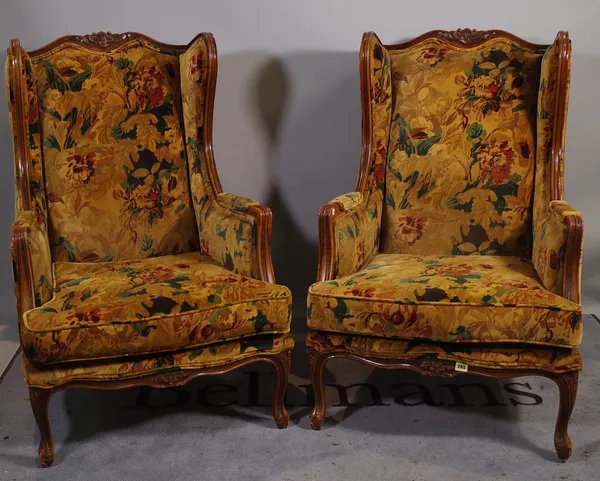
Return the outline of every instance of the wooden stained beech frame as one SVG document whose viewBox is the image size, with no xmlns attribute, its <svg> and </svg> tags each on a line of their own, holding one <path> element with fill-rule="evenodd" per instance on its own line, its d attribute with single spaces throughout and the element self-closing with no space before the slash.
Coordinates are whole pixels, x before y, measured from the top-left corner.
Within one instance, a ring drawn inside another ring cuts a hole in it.
<svg viewBox="0 0 600 481">
<path fill-rule="evenodd" d="M 50 466 L 54 458 L 54 452 L 48 416 L 48 405 L 52 393 L 71 388 L 84 388 L 113 390 L 137 386 L 170 387 L 182 385 L 199 376 L 224 373 L 254 362 L 268 362 L 274 366 L 275 376 L 273 399 L 273 416 L 279 428 L 285 428 L 289 421 L 284 399 L 290 370 L 290 349 L 280 352 L 260 351 L 242 360 L 226 361 L 221 365 L 198 369 L 184 369 L 153 374 L 143 374 L 137 379 L 99 381 L 95 380 L 67 381 L 51 388 L 30 387 L 30 401 L 41 435 L 39 450 L 40 464 L 44 467 Z M 24 108 L 26 101 L 22 87 L 24 83 L 22 49 L 18 40 L 12 40 L 7 52 L 9 87 L 14 107 L 12 114 L 13 120 L 14 150 L 17 187 L 22 205 L 17 206 L 19 211 L 32 211 L 26 120 Z M 159 42 L 139 33 L 130 32 L 121 34 L 101 32 L 80 36 L 73 35 L 62 37 L 39 49 L 27 53 L 33 59 L 65 44 L 74 44 L 91 51 L 112 52 L 139 41 L 173 54 L 182 54 L 203 34 L 198 35 L 187 45 L 170 45 Z M 27 226 L 13 226 L 11 234 L 11 246 L 13 261 L 13 271 L 19 320 L 26 311 L 36 307 L 33 270 Z M 211 188 L 216 202 L 219 194 L 223 192 L 215 164 L 213 144 L 213 119 L 218 63 L 216 44 L 213 35 L 207 34 L 205 38 L 208 55 L 207 73 L 208 78 L 204 117 L 204 151 Z M 270 249 L 272 224 L 272 214 L 270 208 L 259 205 L 251 205 L 246 212 L 255 219 L 256 254 L 253 265 L 257 266 L 256 278 L 271 283 L 275 281 Z M 223 209 L 232 210 L 229 206 L 219 203 Z"/>
<path fill-rule="evenodd" d="M 309 346 L 311 380 L 315 393 L 315 405 L 311 415 L 311 426 L 315 429 L 320 429 L 325 416 L 325 399 L 323 372 L 326 362 L 332 358 L 347 358 L 385 369 L 409 369 L 427 375 L 452 377 L 461 373 L 455 371 L 453 362 L 438 360 L 432 358 L 391 360 L 348 353 L 341 348 L 328 348 L 322 353 Z M 568 92 L 570 56 L 570 41 L 567 32 L 560 31 L 555 40 L 559 56 L 552 144 L 551 149 L 551 201 L 563 200 L 564 193 L 563 172 L 564 154 L 563 150 L 566 118 L 565 114 Z M 555 448 L 560 459 L 568 459 L 571 454 L 571 442 L 567 432 L 568 421 L 576 398 L 578 371 L 553 372 L 548 369 L 499 369 L 470 368 L 469 373 L 498 379 L 530 375 L 545 376 L 555 381 L 560 391 L 560 405 L 555 434 Z M 367 187 L 367 179 L 373 158 L 372 133 L 372 117 L 370 91 L 370 46 L 373 39 L 379 40 L 375 32 L 366 32 L 362 39 L 359 57 L 362 115 L 362 133 L 361 156 L 356 191 L 365 195 Z M 434 30 L 406 42 L 394 45 L 384 45 L 385 49 L 391 52 L 408 48 L 430 38 L 436 38 L 454 47 L 475 47 L 495 38 L 509 39 L 521 46 L 543 53 L 551 46 L 531 43 L 503 30 L 482 31 L 470 29 L 460 29 L 455 31 Z M 580 281 L 581 247 L 583 239 L 583 226 L 580 216 L 565 216 L 564 220 L 567 236 L 562 296 L 576 303 L 580 303 Z M 320 207 L 318 220 L 319 230 L 319 253 L 317 282 L 335 279 L 335 233 L 334 223 L 337 215 L 346 211 L 342 203 L 332 202 Z"/>
</svg>

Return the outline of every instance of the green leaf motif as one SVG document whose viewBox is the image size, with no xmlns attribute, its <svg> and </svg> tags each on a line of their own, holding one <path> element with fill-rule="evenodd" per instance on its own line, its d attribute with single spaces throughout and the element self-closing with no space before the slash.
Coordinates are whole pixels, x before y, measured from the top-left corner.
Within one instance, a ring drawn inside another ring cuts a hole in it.
<svg viewBox="0 0 600 481">
<path fill-rule="evenodd" d="M 442 131 L 443 130 L 439 129 L 434 135 L 423 140 L 417 144 L 416 153 L 420 156 L 426 156 L 431 147 L 440 141 L 442 137 Z"/>
<path fill-rule="evenodd" d="M 43 143 L 45 147 L 49 149 L 52 148 L 56 149 L 61 152 L 61 148 L 56 138 L 53 134 L 52 134 L 45 138 Z"/>
<path fill-rule="evenodd" d="M 89 63 L 84 71 L 69 79 L 68 84 L 71 91 L 76 92 L 81 91 L 82 86 L 85 81 L 90 77 L 92 72 Z"/>
<path fill-rule="evenodd" d="M 468 135 L 471 139 L 475 139 L 481 137 L 485 134 L 485 130 L 481 124 L 477 122 L 473 122 L 467 129 L 467 133 Z"/>
<path fill-rule="evenodd" d="M 334 316 L 338 323 L 342 324 L 345 319 L 352 317 L 348 312 L 349 312 L 346 304 L 344 300 L 338 298 L 338 302 L 335 308 L 332 309 Z"/>
<path fill-rule="evenodd" d="M 133 65 L 133 62 L 126 58 L 120 58 L 116 60 L 114 64 L 117 69 L 119 71 L 123 70 L 127 68 L 131 65 Z"/>
</svg>

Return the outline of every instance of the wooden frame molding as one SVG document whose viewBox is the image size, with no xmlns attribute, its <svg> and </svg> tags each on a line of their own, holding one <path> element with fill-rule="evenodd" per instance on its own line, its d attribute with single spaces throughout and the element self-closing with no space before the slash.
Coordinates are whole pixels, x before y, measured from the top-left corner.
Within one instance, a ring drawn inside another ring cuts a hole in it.
<svg viewBox="0 0 600 481">
<path fill-rule="evenodd" d="M 556 89 L 555 112 L 551 150 L 551 200 L 563 200 L 564 187 L 563 182 L 564 142 L 571 48 L 568 32 L 559 32 L 553 44 L 549 45 L 532 43 L 502 30 L 483 30 L 459 29 L 454 31 L 433 30 L 408 41 L 392 45 L 383 45 L 374 32 L 366 32 L 362 38 L 359 58 L 361 87 L 362 129 L 361 157 L 356 190 L 361 193 L 365 192 L 368 176 L 373 159 L 372 146 L 371 65 L 371 45 L 375 39 L 391 54 L 412 47 L 430 39 L 436 39 L 454 48 L 465 49 L 476 47 L 495 39 L 506 39 L 520 46 L 542 54 L 553 45 L 558 49 L 559 58 Z M 453 361 L 439 360 L 434 356 L 417 359 L 386 359 L 350 353 L 339 348 L 323 348 L 322 353 L 309 346 L 311 380 L 315 393 L 315 405 L 310 419 L 313 429 L 320 429 L 324 420 L 326 403 L 323 380 L 323 371 L 328 360 L 334 358 L 346 358 L 384 369 L 407 369 L 431 376 L 453 377 L 462 374 L 455 370 Z M 555 448 L 560 459 L 567 459 L 571 454 L 571 443 L 567 430 L 568 422 L 576 398 L 578 371 L 555 372 L 549 369 L 518 369 L 469 367 L 468 373 L 498 379 L 532 375 L 543 376 L 551 379 L 557 384 L 560 391 L 560 404 L 555 433 Z M 580 303 L 580 273 L 583 232 L 581 217 L 577 215 L 565 215 L 564 220 L 567 236 L 562 297 Z M 340 203 L 327 203 L 319 211 L 319 260 L 317 282 L 335 279 L 335 245 L 336 235 L 334 224 L 335 217 L 346 211 Z"/>
<path fill-rule="evenodd" d="M 30 162 L 29 155 L 29 151 L 27 147 L 27 134 L 26 117 L 24 109 L 26 102 L 24 95 L 23 86 L 25 82 L 23 75 L 23 67 L 22 48 L 18 39 L 12 39 L 7 51 L 7 55 L 9 95 L 12 98 L 8 99 L 9 105 L 14 98 L 14 111 L 11 112 L 14 127 L 13 138 L 15 169 L 17 181 L 16 187 L 19 191 L 22 204 L 19 208 L 25 211 L 31 210 L 31 195 L 29 177 L 29 168 Z"/>
<path fill-rule="evenodd" d="M 183 386 L 196 377 L 210 375 L 220 375 L 256 362 L 267 362 L 273 365 L 275 372 L 275 379 L 273 395 L 272 415 L 279 429 L 286 428 L 289 422 L 289 415 L 285 406 L 285 395 L 287 387 L 291 361 L 291 351 L 287 350 L 276 354 L 268 354 L 262 353 L 240 360 L 221 365 L 199 369 L 168 371 L 143 376 L 133 379 L 102 381 L 87 381 L 83 380 L 73 381 L 51 388 L 29 387 L 29 394 L 30 401 L 35 418 L 40 431 L 40 442 L 38 450 L 39 462 L 42 467 L 48 467 L 52 464 L 54 457 L 54 449 L 48 413 L 49 402 L 52 394 L 66 389 L 79 388 L 110 390 L 115 390 L 141 386 L 160 388 Z"/>
<path fill-rule="evenodd" d="M 566 461 L 572 454 L 572 444 L 568 431 L 568 424 L 576 398 L 578 383 L 578 371 L 555 372 L 541 369 L 498 369 L 475 367 L 470 366 L 467 373 L 455 370 L 455 362 L 447 360 L 442 360 L 432 357 L 426 357 L 418 359 L 386 359 L 359 355 L 333 348 L 325 352 L 320 352 L 309 346 L 310 370 L 310 376 L 314 394 L 314 407 L 310 416 L 311 427 L 315 430 L 320 430 L 326 416 L 326 400 L 324 378 L 323 374 L 328 361 L 332 359 L 348 359 L 361 362 L 370 366 L 385 369 L 401 369 L 414 371 L 422 375 L 450 378 L 464 374 L 477 375 L 489 378 L 500 379 L 527 376 L 542 376 L 553 380 L 558 386 L 560 395 L 559 408 L 555 430 L 554 439 L 555 448 L 559 458 Z"/>
<path fill-rule="evenodd" d="M 34 415 L 41 433 L 39 452 L 40 465 L 50 466 L 54 458 L 53 442 L 48 417 L 48 405 L 52 393 L 71 388 L 82 388 L 114 390 L 137 386 L 150 386 L 160 388 L 180 386 L 199 376 L 222 374 L 255 362 L 267 362 L 273 365 L 275 372 L 275 382 L 273 396 L 273 416 L 279 428 L 285 428 L 290 420 L 285 405 L 285 396 L 290 368 L 291 347 L 283 351 L 258 351 L 241 360 L 224 360 L 217 366 L 161 372 L 154 374 L 142 374 L 139 378 L 128 379 L 64 381 L 52 387 L 30 387 L 30 399 Z M 209 182 L 216 202 L 222 190 L 214 158 L 213 137 L 213 120 L 218 64 L 216 43 L 211 33 L 200 33 L 187 45 L 173 45 L 162 43 L 136 32 L 118 34 L 99 32 L 88 35 L 73 35 L 62 37 L 41 48 L 27 52 L 31 59 L 38 59 L 57 49 L 70 45 L 88 51 L 106 53 L 115 52 L 138 44 L 177 56 L 183 53 L 199 38 L 203 38 L 208 52 L 206 98 L 204 116 L 203 142 Z M 30 165 L 27 143 L 25 80 L 23 76 L 23 50 L 18 40 L 12 40 L 8 52 L 8 69 L 10 94 L 14 108 L 11 114 L 13 118 L 15 161 L 17 184 L 22 205 L 17 206 L 18 212 L 32 210 L 29 175 Z M 11 231 L 11 247 L 13 259 L 13 270 L 19 317 L 26 311 L 36 307 L 33 268 L 30 250 L 29 232 L 27 226 L 15 225 Z M 244 215 L 254 220 L 253 229 L 256 244 L 253 262 L 253 277 L 271 283 L 275 281 L 270 249 L 272 224 L 271 209 L 260 205 L 251 205 L 245 214 L 235 211 L 235 215 Z M 229 206 L 220 203 L 220 207 L 234 213 Z"/>
</svg>

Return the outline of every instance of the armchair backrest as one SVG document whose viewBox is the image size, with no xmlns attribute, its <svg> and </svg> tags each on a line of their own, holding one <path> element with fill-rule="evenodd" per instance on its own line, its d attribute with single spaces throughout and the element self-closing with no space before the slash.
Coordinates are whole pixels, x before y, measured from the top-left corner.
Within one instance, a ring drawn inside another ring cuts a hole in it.
<svg viewBox="0 0 600 481">
<path fill-rule="evenodd" d="M 52 259 L 84 262 L 128 260 L 199 250 L 199 240 L 189 179 L 181 95 L 180 58 L 184 52 L 205 42 L 209 36 L 202 34 L 188 46 L 165 45 L 139 34 L 126 33 L 63 37 L 41 49 L 26 53 L 15 40 L 8 51 L 7 72 L 11 117 L 15 141 L 17 210 L 34 210 L 42 222 L 47 222 Z"/>
<path fill-rule="evenodd" d="M 567 90 L 555 88 L 558 52 L 570 48 L 568 37 L 561 32 L 552 46 L 532 44 L 505 32 L 460 30 L 455 32 L 434 31 L 399 45 L 383 46 L 375 34 L 365 34 L 362 50 L 370 50 L 370 58 L 361 60 L 361 70 L 372 74 L 372 78 L 362 77 L 363 105 L 363 135 L 368 136 L 369 152 L 363 152 L 362 173 L 372 172 L 359 178 L 358 190 L 363 191 L 385 172 L 380 250 L 389 253 L 460 255 L 464 254 L 515 255 L 531 258 L 534 241 L 533 219 L 551 200 L 562 198 L 562 146 L 564 142 L 564 122 L 556 124 L 554 110 L 566 113 Z M 389 129 L 376 116 L 388 115 Z M 555 134 L 555 125 L 560 125 L 560 134 Z M 558 149 L 560 159 L 551 158 Z M 369 132 L 364 132 L 364 125 L 370 123 Z"/>
</svg>

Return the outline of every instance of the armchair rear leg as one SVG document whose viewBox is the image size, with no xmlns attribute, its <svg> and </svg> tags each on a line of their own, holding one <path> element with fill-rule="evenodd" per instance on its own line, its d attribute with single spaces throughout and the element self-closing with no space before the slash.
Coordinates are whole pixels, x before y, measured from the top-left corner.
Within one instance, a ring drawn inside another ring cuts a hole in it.
<svg viewBox="0 0 600 481">
<path fill-rule="evenodd" d="M 556 375 L 553 379 L 558 386 L 560 395 L 559 408 L 554 437 L 555 447 L 558 457 L 562 460 L 566 460 L 571 456 L 572 450 L 572 443 L 568 433 L 568 425 L 575 401 L 578 387 L 578 371 L 572 371 Z"/>
<path fill-rule="evenodd" d="M 272 407 L 273 417 L 279 429 L 287 428 L 289 421 L 289 415 L 285 405 L 285 396 L 288 383 L 288 378 L 291 365 L 291 351 L 287 350 L 274 356 L 275 378 L 275 383 L 273 395 L 273 403 Z"/>
<path fill-rule="evenodd" d="M 320 353 L 313 348 L 309 346 L 310 368 L 310 373 L 311 383 L 313 387 L 314 395 L 314 407 L 309 419 L 312 429 L 317 430 L 321 429 L 326 413 L 326 401 L 324 381 L 323 375 L 325 366 L 330 357 L 329 354 L 324 353 Z"/>
<path fill-rule="evenodd" d="M 54 459 L 54 449 L 48 413 L 49 403 L 52 391 L 48 389 L 44 389 L 29 387 L 29 396 L 34 416 L 36 420 L 40 433 L 40 443 L 38 451 L 39 460 L 41 467 L 49 467 L 52 463 Z"/>
</svg>

